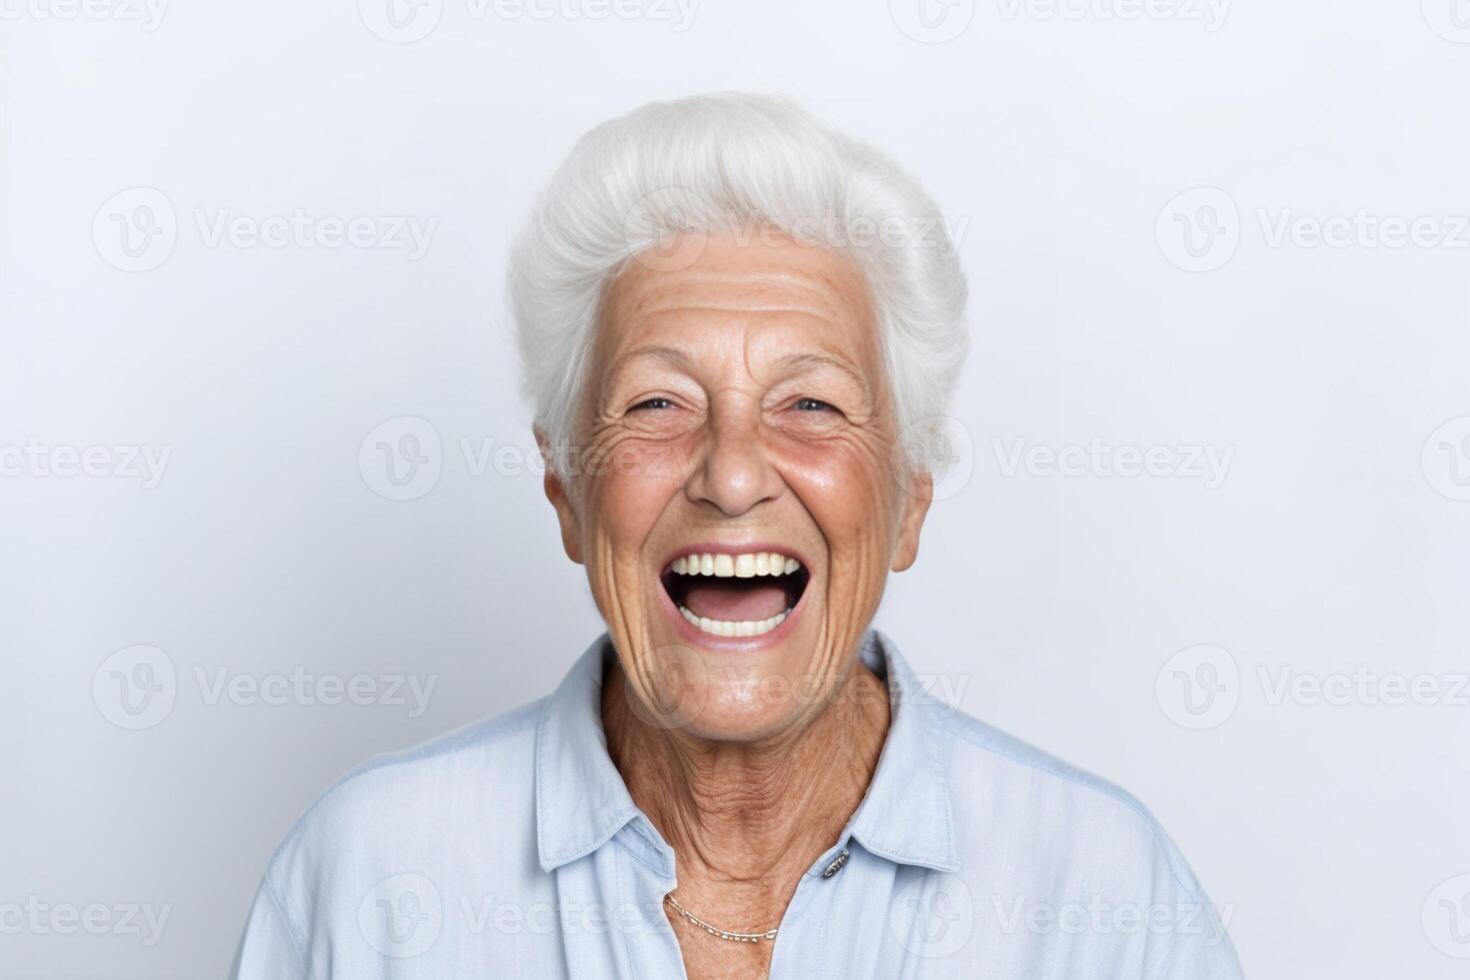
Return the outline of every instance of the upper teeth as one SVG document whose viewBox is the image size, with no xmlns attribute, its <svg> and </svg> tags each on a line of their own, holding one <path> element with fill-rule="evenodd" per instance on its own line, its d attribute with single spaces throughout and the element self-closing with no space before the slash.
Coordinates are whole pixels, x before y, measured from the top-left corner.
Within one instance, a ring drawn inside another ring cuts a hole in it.
<svg viewBox="0 0 1470 980">
<path fill-rule="evenodd" d="M 672 572 L 681 574 L 747 578 L 766 575 L 777 576 L 793 572 L 800 567 L 796 560 L 777 553 L 756 552 L 733 555 L 724 553 L 718 554 L 693 554 L 675 559 L 672 564 Z"/>
</svg>

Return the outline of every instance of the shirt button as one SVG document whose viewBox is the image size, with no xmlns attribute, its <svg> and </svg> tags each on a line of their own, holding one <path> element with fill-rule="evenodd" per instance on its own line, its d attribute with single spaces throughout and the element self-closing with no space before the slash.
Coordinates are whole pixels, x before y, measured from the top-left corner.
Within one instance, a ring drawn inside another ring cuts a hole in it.
<svg viewBox="0 0 1470 980">
<path fill-rule="evenodd" d="M 825 869 L 822 874 L 822 878 L 831 878 L 837 874 L 845 865 L 849 858 L 849 851 L 844 848 Z"/>
</svg>

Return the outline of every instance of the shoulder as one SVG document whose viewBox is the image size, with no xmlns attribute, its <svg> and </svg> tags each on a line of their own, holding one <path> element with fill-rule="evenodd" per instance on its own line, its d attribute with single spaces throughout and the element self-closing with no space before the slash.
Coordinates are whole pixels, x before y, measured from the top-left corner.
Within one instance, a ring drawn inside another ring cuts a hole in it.
<svg viewBox="0 0 1470 980">
<path fill-rule="evenodd" d="M 1130 792 L 973 717 L 943 706 L 935 712 L 940 728 L 949 735 L 949 784 L 959 844 L 973 848 L 1004 841 L 1033 855 L 1038 876 L 1052 881 L 1073 881 L 1089 892 L 1177 897 L 1180 901 L 1204 904 L 1206 900 L 1195 876 L 1152 812 Z"/>
<path fill-rule="evenodd" d="M 933 714 L 948 756 L 947 783 L 953 816 L 956 857 L 964 893 L 976 911 L 987 913 L 1010 941 L 1020 934 L 1036 940 L 1065 939 L 1074 957 L 1097 966 L 1096 975 L 1238 980 L 1242 973 L 1227 932 L 1234 905 L 1215 907 L 1156 817 L 1134 796 L 1118 786 L 960 712 L 941 706 Z"/>
<path fill-rule="evenodd" d="M 534 865 L 534 778 L 535 730 L 545 701 L 538 701 L 500 716 L 474 723 L 410 749 L 369 759 L 333 784 L 295 822 L 269 862 L 237 954 L 234 976 L 325 975 L 344 970 L 355 976 L 377 975 L 384 956 L 409 955 L 418 921 L 438 920 L 451 896 L 529 894 L 530 867 Z M 400 936 L 400 910 L 411 927 Z M 431 942 L 438 928 L 424 932 Z M 462 874 L 471 863 L 474 877 Z"/>
<path fill-rule="evenodd" d="M 420 745 L 368 759 L 327 788 L 297 820 L 274 855 L 267 874 L 284 888 L 339 877 L 347 870 L 355 877 L 387 874 L 428 863 L 429 851 L 452 847 L 491 826 L 508 851 L 529 840 L 534 849 L 534 794 L 535 734 L 544 699 L 451 731 Z"/>
</svg>

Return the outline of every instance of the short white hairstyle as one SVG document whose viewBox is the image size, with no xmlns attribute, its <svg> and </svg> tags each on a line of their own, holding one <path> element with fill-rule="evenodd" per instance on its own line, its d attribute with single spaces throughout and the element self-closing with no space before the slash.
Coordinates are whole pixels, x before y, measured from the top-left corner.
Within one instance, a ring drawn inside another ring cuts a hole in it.
<svg viewBox="0 0 1470 980">
<path fill-rule="evenodd" d="M 933 450 L 968 348 L 964 314 L 968 288 L 940 209 L 911 178 L 877 150 L 832 130 L 787 99 L 731 92 L 649 104 L 595 127 L 578 141 L 539 200 L 512 250 L 507 286 L 522 360 L 522 390 L 533 407 L 535 424 L 554 448 L 551 465 L 565 476 L 563 448 L 572 446 L 601 306 L 607 287 L 633 259 L 670 240 L 670 235 L 736 234 L 753 229 L 771 229 L 803 242 L 826 246 L 853 256 L 868 285 L 903 448 L 898 464 L 933 473 L 943 469 Z"/>
</svg>

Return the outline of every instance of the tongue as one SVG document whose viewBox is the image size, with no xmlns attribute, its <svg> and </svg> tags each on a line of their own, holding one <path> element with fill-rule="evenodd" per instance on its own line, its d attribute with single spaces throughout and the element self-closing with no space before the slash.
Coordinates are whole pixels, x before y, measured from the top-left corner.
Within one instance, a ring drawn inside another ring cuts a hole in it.
<svg viewBox="0 0 1470 980">
<path fill-rule="evenodd" d="M 720 584 L 704 581 L 690 586 L 684 600 L 684 606 L 696 615 L 714 620 L 739 622 L 766 620 L 784 611 L 786 607 L 785 589 L 776 585 L 738 584 Z"/>
</svg>

